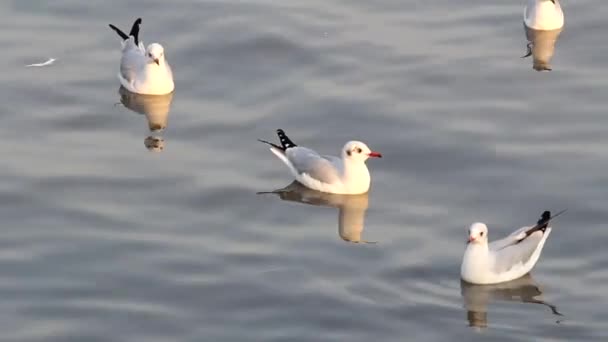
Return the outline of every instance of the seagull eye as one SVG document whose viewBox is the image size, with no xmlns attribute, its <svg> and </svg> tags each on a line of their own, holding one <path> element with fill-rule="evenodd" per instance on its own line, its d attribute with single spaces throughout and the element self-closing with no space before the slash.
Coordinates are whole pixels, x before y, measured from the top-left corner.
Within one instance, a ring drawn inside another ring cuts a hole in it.
<svg viewBox="0 0 608 342">
<path fill-rule="evenodd" d="M 362 151 L 362 149 L 357 147 L 356 150 L 357 153 L 361 153 Z"/>
<path fill-rule="evenodd" d="M 149 52 L 148 55 L 151 59 L 152 55 L 151 52 L 150 54 Z"/>
<path fill-rule="evenodd" d="M 480 236 L 483 236 L 484 234 L 483 230 L 481 233 L 480 231 Z"/>
</svg>

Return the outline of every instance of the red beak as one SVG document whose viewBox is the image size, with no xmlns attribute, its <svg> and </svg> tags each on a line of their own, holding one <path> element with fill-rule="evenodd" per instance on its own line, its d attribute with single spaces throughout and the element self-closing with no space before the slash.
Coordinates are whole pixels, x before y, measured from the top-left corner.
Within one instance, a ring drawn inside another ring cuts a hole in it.
<svg viewBox="0 0 608 342">
<path fill-rule="evenodd" d="M 370 157 L 382 158 L 382 154 L 381 153 L 372 151 L 367 155 Z"/>
<path fill-rule="evenodd" d="M 475 237 L 471 236 L 468 238 L 468 243 L 470 243 L 474 241 L 475 241 Z"/>
</svg>

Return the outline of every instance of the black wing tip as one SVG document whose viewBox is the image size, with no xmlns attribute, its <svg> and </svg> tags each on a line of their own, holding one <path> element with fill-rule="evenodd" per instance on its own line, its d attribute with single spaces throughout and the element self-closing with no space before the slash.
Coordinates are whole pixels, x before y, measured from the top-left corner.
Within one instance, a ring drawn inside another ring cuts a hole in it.
<svg viewBox="0 0 608 342">
<path fill-rule="evenodd" d="M 542 213 L 540 218 L 535 226 L 531 228 L 526 231 L 526 237 L 530 236 L 533 232 L 540 231 L 544 233 L 548 227 L 550 220 L 566 212 L 566 209 L 564 209 L 552 216 L 551 211 L 547 210 Z M 523 239 L 519 241 L 521 242 Z"/>
<path fill-rule="evenodd" d="M 543 221 L 547 221 L 551 219 L 551 211 L 547 210 L 541 214 L 541 220 L 540 218 L 539 222 Z"/>
<path fill-rule="evenodd" d="M 548 226 L 548 224 L 552 217 L 551 216 L 551 211 L 550 211 L 547 210 L 542 213 L 541 217 L 537 222 L 537 229 L 542 231 L 544 232 Z"/>
<path fill-rule="evenodd" d="M 284 130 L 279 128 L 276 131 L 280 141 L 283 148 L 283 150 L 290 148 L 298 146 L 285 134 Z"/>
<path fill-rule="evenodd" d="M 139 45 L 139 30 L 140 30 L 139 26 L 142 22 L 142 20 L 141 18 L 137 18 L 134 22 L 130 31 L 129 35 L 134 37 L 135 43 L 137 45 Z"/>
<path fill-rule="evenodd" d="M 124 40 L 128 39 L 128 37 L 124 32 L 114 25 L 113 24 L 109 24 L 109 27 L 113 30 Z"/>
</svg>

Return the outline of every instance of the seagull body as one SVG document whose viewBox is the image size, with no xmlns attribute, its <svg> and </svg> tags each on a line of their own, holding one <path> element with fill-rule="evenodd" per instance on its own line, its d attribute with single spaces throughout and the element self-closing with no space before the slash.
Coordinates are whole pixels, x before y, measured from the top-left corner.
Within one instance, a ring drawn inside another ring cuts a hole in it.
<svg viewBox="0 0 608 342">
<path fill-rule="evenodd" d="M 138 18 L 133 25 L 129 35 L 127 35 L 115 26 L 111 24 L 109 26 L 123 39 L 122 46 L 122 52 L 120 68 L 118 75 L 119 80 L 122 86 L 131 92 L 139 94 L 152 95 L 164 95 L 170 93 L 174 90 L 174 85 L 172 71 L 168 63 L 165 58 L 163 47 L 157 43 L 152 43 L 145 48 L 143 42 L 139 41 L 139 27 L 142 18 Z"/>
<path fill-rule="evenodd" d="M 527 27 L 537 30 L 553 30 L 562 28 L 564 24 L 564 15 L 560 5 L 559 0 L 528 0 L 528 4 L 524 7 L 524 22 Z"/>
<path fill-rule="evenodd" d="M 383 157 L 380 153 L 371 151 L 367 145 L 359 141 L 350 141 L 343 146 L 341 158 L 321 155 L 311 149 L 295 145 L 285 134 L 283 130 L 278 129 L 277 134 L 281 142 L 281 146 L 266 141 L 258 140 L 271 146 L 270 151 L 287 165 L 295 179 L 303 185 L 311 189 L 326 193 L 343 194 L 362 194 L 368 192 L 371 181 L 371 177 L 365 162 L 369 157 Z"/>
<path fill-rule="evenodd" d="M 530 227 L 522 227 L 505 238 L 488 243 L 487 226 L 479 222 L 472 224 L 469 229 L 469 241 L 465 251 L 461 267 L 461 277 L 464 281 L 475 284 L 494 284 L 513 280 L 521 277 L 530 272 L 538 260 L 544 245 L 552 229 L 548 225 L 551 215 L 549 211 L 545 211 L 536 226 Z"/>
</svg>

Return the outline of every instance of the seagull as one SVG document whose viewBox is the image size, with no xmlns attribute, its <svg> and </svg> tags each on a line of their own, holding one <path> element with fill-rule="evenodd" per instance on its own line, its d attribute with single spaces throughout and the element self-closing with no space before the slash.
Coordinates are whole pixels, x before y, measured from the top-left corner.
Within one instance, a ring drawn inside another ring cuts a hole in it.
<svg viewBox="0 0 608 342">
<path fill-rule="evenodd" d="M 139 29 L 142 19 L 138 18 L 133 24 L 129 36 L 112 24 L 108 25 L 112 29 L 123 39 L 122 46 L 122 54 L 120 67 L 120 71 L 118 75 L 119 80 L 123 87 L 133 93 L 149 95 L 164 95 L 170 93 L 174 90 L 174 83 L 171 69 L 165 58 L 163 46 L 157 43 L 153 43 L 144 48 L 144 44 L 139 39 Z"/>
<path fill-rule="evenodd" d="M 297 181 L 308 188 L 322 192 L 338 194 L 362 194 L 368 192 L 371 181 L 370 173 L 364 161 L 371 157 L 381 158 L 382 154 L 372 151 L 365 143 L 358 141 L 349 141 L 344 145 L 340 158 L 333 156 L 323 156 L 308 148 L 296 145 L 285 133 L 281 128 L 277 131 L 281 146 L 259 139 L 257 140 L 271 146 L 270 151 L 286 164 Z"/>
<path fill-rule="evenodd" d="M 529 28 L 537 30 L 553 30 L 562 28 L 564 24 L 564 15 L 560 5 L 559 0 L 528 0 L 528 4 L 524 7 L 524 24 Z"/>
<path fill-rule="evenodd" d="M 468 245 L 465 251 L 461 267 L 461 277 L 464 281 L 474 284 L 494 284 L 513 280 L 521 277 L 530 272 L 538 260 L 544 245 L 552 229 L 548 227 L 549 221 L 566 211 L 564 210 L 552 217 L 550 211 L 543 212 L 542 216 L 534 227 L 522 227 L 505 238 L 488 243 L 488 228 L 484 223 L 478 222 L 472 224 L 469 229 Z"/>
</svg>

